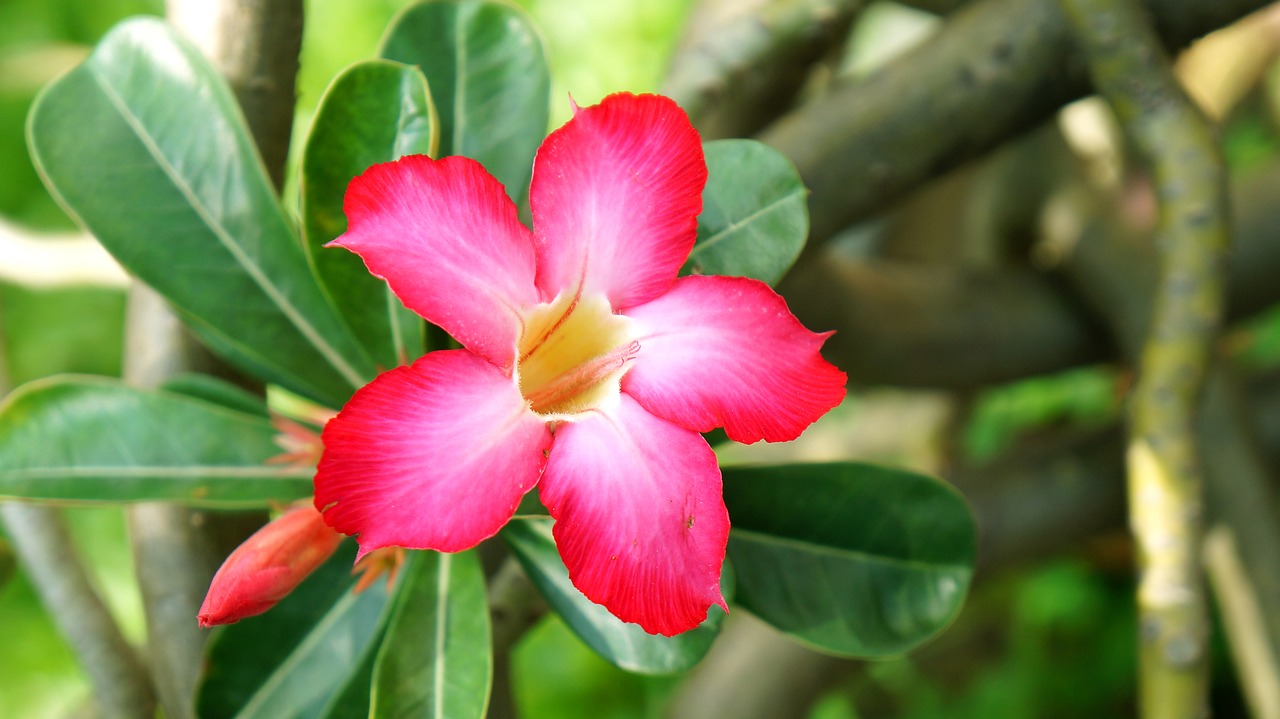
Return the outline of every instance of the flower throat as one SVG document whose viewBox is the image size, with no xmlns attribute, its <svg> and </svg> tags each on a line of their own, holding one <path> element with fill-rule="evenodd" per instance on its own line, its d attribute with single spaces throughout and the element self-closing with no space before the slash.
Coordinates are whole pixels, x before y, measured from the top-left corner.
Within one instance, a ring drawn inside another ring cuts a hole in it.
<svg viewBox="0 0 1280 719">
<path fill-rule="evenodd" d="M 569 415 L 595 408 L 608 397 L 617 394 L 621 378 L 640 349 L 639 343 L 633 339 L 629 319 L 613 314 L 608 300 L 602 295 L 562 295 L 551 302 L 533 306 L 524 317 L 524 327 L 518 346 L 516 369 L 520 392 L 536 413 L 543 415 Z"/>
</svg>

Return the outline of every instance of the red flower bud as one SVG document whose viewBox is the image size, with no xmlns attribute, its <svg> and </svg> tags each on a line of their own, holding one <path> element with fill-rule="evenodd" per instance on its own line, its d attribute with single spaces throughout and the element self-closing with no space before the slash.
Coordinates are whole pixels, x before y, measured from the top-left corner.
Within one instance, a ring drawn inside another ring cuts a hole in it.
<svg viewBox="0 0 1280 719">
<path fill-rule="evenodd" d="M 198 615 L 199 624 L 202 628 L 231 623 L 265 612 L 288 594 L 335 551 L 343 536 L 327 526 L 319 512 L 308 504 L 293 508 L 260 529 L 237 548 L 226 560 L 215 575 Z"/>
</svg>

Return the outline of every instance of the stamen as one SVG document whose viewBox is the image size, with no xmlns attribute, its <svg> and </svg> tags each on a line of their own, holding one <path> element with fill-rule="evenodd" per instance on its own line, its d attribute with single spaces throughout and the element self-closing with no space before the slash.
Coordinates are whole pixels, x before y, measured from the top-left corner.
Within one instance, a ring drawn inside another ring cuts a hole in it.
<svg viewBox="0 0 1280 719">
<path fill-rule="evenodd" d="M 518 358 L 518 363 L 523 363 L 543 347 L 549 337 L 556 333 L 573 314 L 577 308 L 581 295 L 581 289 L 579 289 L 562 315 L 542 332 L 528 349 Z"/>
<path fill-rule="evenodd" d="M 533 410 L 542 413 L 554 408 L 624 367 L 626 363 L 635 358 L 640 350 L 640 342 L 632 341 L 626 345 L 585 362 L 562 373 L 526 396 Z"/>
</svg>

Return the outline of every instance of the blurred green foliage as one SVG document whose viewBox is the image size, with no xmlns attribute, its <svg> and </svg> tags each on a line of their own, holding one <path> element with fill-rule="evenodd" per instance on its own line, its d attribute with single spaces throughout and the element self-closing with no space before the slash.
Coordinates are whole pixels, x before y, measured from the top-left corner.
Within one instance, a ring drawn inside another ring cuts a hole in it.
<svg viewBox="0 0 1280 719">
<path fill-rule="evenodd" d="M 964 430 L 962 448 L 969 457 L 978 460 L 992 459 L 1027 434 L 1050 427 L 1063 426 L 1096 427 L 1118 419 L 1123 394 L 1117 370 L 1101 367 L 1087 367 L 990 388 L 978 396 Z"/>
<path fill-rule="evenodd" d="M 118 376 L 121 368 L 124 295 L 119 289 L 95 287 L 32 288 L 0 282 L 0 347 L 3 351 L 2 366 L 7 367 L 7 381 L 12 387 L 42 377 L 63 372 Z"/>
</svg>

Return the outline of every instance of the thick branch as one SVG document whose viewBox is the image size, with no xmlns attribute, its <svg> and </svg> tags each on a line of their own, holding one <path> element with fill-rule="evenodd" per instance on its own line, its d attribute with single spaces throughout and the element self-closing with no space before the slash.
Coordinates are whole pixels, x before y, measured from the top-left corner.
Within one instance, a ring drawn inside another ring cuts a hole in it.
<svg viewBox="0 0 1280 719">
<path fill-rule="evenodd" d="M 790 106 L 803 85 L 811 67 L 844 40 L 855 17 L 865 4 L 864 0 L 771 0 L 760 6 L 745 7 L 723 19 L 713 12 L 695 13 L 686 29 L 686 37 L 673 59 L 661 92 L 675 99 L 688 113 L 704 139 L 752 135 Z"/>
<path fill-rule="evenodd" d="M 884 211 L 895 200 L 927 180 L 980 155 L 1049 119 L 1063 105 L 1088 93 L 1089 86 L 1082 61 L 1071 41 L 1070 29 L 1055 0 L 982 0 L 955 11 L 935 38 L 868 78 L 841 87 L 795 110 L 759 135 L 793 159 L 810 191 L 812 244 L 817 245 L 852 223 Z M 1269 0 L 1147 0 L 1166 48 L 1176 48 L 1267 4 Z"/>
<path fill-rule="evenodd" d="M 1108 248 L 1125 248 L 1141 240 L 1107 213 L 1095 210 L 1096 216 L 1088 220 L 1072 254 L 1066 275 L 1110 277 L 1109 281 L 1081 280 L 1076 287 L 1097 310 L 1088 311 L 1061 290 L 1058 276 L 1022 270 L 976 270 L 854 258 L 827 251 L 796 267 L 778 287 L 806 326 L 837 332 L 826 343 L 825 352 L 856 384 L 965 389 L 1067 369 L 1085 363 L 1120 359 L 1121 352 L 1105 331 L 1103 318 L 1118 309 L 1129 315 L 1128 325 L 1146 328 L 1150 305 L 1132 305 L 1122 297 L 1128 284 L 1141 286 L 1154 266 L 1153 262 L 1113 262 Z M 1228 259 L 1228 319 L 1244 318 L 1280 301 L 1280 242 L 1274 242 L 1274 228 L 1280 220 L 1280 165 L 1273 165 L 1233 182 L 1231 197 L 1235 243 Z"/>
<path fill-rule="evenodd" d="M 1034 272 L 1021 270 L 961 270 L 953 267 L 829 256 L 793 270 L 778 287 L 805 326 L 837 331 L 826 343 L 824 353 L 856 383 L 946 387 L 976 386 L 1101 360 L 1110 355 L 1105 332 L 1077 310 L 1064 295 Z"/>
<path fill-rule="evenodd" d="M 102 711 L 106 717 L 150 719 L 155 713 L 155 697 L 146 671 L 140 659 L 124 637 L 88 577 L 81 559 L 58 509 L 17 503 L 0 504 L 0 514 L 26 571 L 59 630 L 68 641 L 89 678 Z"/>
</svg>

